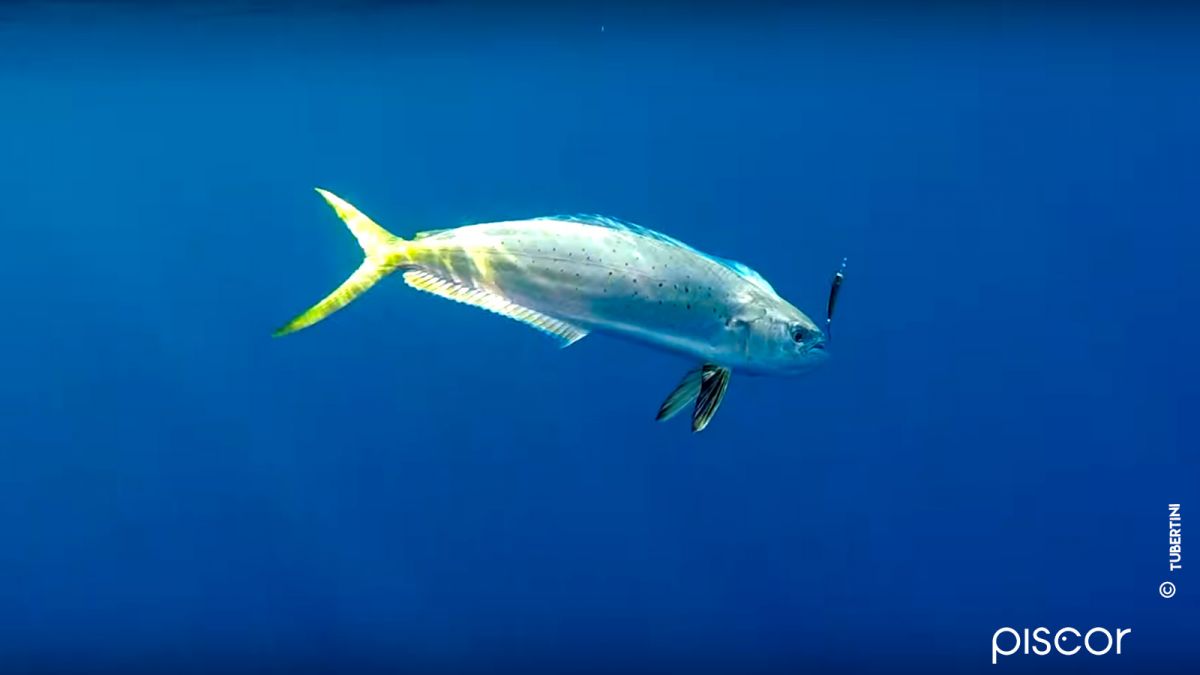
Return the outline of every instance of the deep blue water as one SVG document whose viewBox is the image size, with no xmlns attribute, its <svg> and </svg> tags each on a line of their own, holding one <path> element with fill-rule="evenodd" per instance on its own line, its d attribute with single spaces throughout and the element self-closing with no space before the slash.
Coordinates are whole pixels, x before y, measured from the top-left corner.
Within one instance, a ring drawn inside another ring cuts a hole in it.
<svg viewBox="0 0 1200 675">
<path fill-rule="evenodd" d="M 1196 447 L 1200 137 L 1200 17 L 1174 9 L 1026 12 L 862 5 L 840 11 L 742 7 L 470 8 L 433 2 L 404 5 L 171 4 L 29 3 L 0 7 L 0 278 L 6 291 L 0 348 L 0 665 L 4 672 L 237 671 L 762 671 L 923 669 L 927 672 L 1186 669 L 1200 663 L 1200 559 L 1185 547 L 1183 570 L 1168 576 L 1167 503 L 1180 501 L 1188 524 L 1200 509 Z M 344 312 L 305 332 L 273 341 L 270 331 L 337 285 L 360 261 L 355 242 L 310 188 L 332 188 L 398 234 L 475 222 L 568 212 L 599 212 L 632 220 L 755 267 L 800 308 L 820 317 L 833 267 L 850 258 L 830 364 L 802 379 L 734 377 L 721 412 L 702 435 L 652 417 L 690 362 L 599 335 L 564 350 L 522 325 L 416 292 L 389 278 Z M 997 627 L 1132 627 L 1121 656 L 1012 656 L 993 669 L 989 642 Z M 1156 590 L 1168 578 L 1179 585 L 1170 601 Z"/>
</svg>

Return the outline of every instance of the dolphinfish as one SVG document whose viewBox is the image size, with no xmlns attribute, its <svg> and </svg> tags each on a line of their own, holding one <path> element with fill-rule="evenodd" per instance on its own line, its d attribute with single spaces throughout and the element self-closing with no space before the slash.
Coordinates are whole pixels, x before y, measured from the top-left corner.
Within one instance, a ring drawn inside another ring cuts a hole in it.
<svg viewBox="0 0 1200 675">
<path fill-rule="evenodd" d="M 479 224 L 419 233 L 409 240 L 392 235 L 349 203 L 328 191 L 317 189 L 358 240 L 366 259 L 338 289 L 275 332 L 276 337 L 313 325 L 351 302 L 383 277 L 398 271 L 409 286 L 515 319 L 551 335 L 567 347 L 594 332 L 622 335 L 691 357 L 698 363 L 666 398 L 657 415 L 661 421 L 670 418 L 694 402 L 691 426 L 695 432 L 705 429 L 721 402 L 734 369 L 761 374 L 798 374 L 826 360 L 826 333 L 802 312 L 780 297 L 763 277 L 745 265 L 706 254 L 670 237 L 623 221 L 596 215 L 555 216 Z"/>
</svg>

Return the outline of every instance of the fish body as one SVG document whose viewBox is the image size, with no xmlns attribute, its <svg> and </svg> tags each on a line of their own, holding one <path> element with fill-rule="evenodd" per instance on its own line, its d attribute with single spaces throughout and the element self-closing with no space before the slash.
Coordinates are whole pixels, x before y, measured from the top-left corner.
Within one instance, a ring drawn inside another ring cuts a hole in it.
<svg viewBox="0 0 1200 675">
<path fill-rule="evenodd" d="M 733 369 L 762 374 L 795 374 L 809 369 L 825 359 L 825 335 L 811 319 L 779 296 L 763 277 L 743 264 L 705 254 L 673 238 L 630 223 L 595 215 L 555 216 L 472 225 L 422 233 L 409 240 L 393 236 L 339 197 L 322 190 L 322 194 L 360 241 L 366 255 L 363 265 L 335 292 L 276 332 L 277 336 L 311 325 L 342 307 L 387 274 L 400 270 L 409 286 L 517 319 L 558 338 L 565 347 L 594 332 L 619 335 L 694 358 L 700 365 L 686 376 L 660 410 L 659 419 L 669 418 L 694 400 L 693 429 L 704 429 L 720 402 Z"/>
</svg>

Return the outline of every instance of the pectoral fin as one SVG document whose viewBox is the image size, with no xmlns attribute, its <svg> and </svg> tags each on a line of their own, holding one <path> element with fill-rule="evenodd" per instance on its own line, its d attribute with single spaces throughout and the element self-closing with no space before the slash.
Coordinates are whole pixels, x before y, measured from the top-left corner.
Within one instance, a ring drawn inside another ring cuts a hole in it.
<svg viewBox="0 0 1200 675">
<path fill-rule="evenodd" d="M 692 422 L 693 431 L 701 431 L 707 426 L 720 404 L 727 388 L 731 373 L 730 369 L 712 364 L 706 364 L 688 372 L 662 404 L 657 415 L 657 420 L 666 421 L 695 401 Z"/>
<path fill-rule="evenodd" d="M 705 364 L 702 369 L 701 378 L 701 386 L 693 414 L 692 425 L 694 433 L 703 430 L 708 424 L 718 408 L 726 392 L 731 374 L 730 369 L 710 364 Z"/>
<path fill-rule="evenodd" d="M 687 373 L 677 386 L 668 396 L 661 405 L 656 418 L 659 421 L 665 421 L 671 418 L 695 400 L 700 393 L 703 367 L 697 367 Z"/>
</svg>

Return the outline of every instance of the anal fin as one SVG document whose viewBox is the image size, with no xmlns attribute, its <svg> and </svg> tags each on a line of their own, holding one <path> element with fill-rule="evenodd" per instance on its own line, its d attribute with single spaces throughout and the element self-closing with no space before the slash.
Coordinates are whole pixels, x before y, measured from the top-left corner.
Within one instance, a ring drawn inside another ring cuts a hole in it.
<svg viewBox="0 0 1200 675">
<path fill-rule="evenodd" d="M 574 324 L 517 304 L 500 295 L 484 289 L 474 288 L 439 276 L 423 270 L 414 269 L 403 272 L 404 281 L 411 287 L 451 300 L 476 307 L 519 321 L 560 340 L 563 348 L 588 335 L 588 330 Z"/>
</svg>

